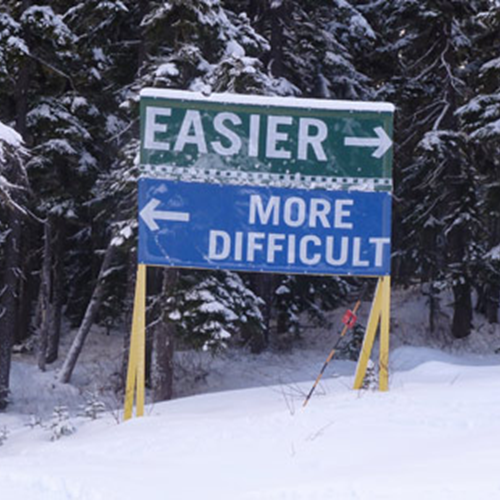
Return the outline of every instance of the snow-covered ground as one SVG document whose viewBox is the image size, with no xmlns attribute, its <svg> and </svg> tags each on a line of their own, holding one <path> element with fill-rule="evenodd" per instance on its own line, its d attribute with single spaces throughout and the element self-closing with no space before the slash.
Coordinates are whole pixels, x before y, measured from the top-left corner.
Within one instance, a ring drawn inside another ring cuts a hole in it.
<svg viewBox="0 0 500 500">
<path fill-rule="evenodd" d="M 449 349 L 405 345 L 412 339 L 419 345 L 428 339 L 422 309 L 414 298 L 402 293 L 394 295 L 393 348 L 390 365 L 390 392 L 351 391 L 355 363 L 335 360 L 306 409 L 301 404 L 331 346 L 328 331 L 309 331 L 309 347 L 284 354 L 266 353 L 260 356 L 245 356 L 239 351 L 211 363 L 206 377 L 179 390 L 185 397 L 147 407 L 146 417 L 122 423 L 118 411 L 108 410 L 96 420 L 76 415 L 78 406 L 84 401 L 84 390 L 90 388 L 100 367 L 90 354 L 101 341 L 96 331 L 72 385 L 62 387 L 54 381 L 54 371 L 41 375 L 21 357 L 15 363 L 13 375 L 14 403 L 0 417 L 0 499 L 47 500 L 153 499 L 194 500 L 358 500 L 397 499 L 476 500 L 500 498 L 500 355 L 493 354 L 499 331 L 477 332 L 461 346 Z M 74 426 L 77 432 L 53 441 L 48 409 L 66 403 L 72 416 L 62 424 Z M 40 415 L 42 425 L 27 426 L 30 412 Z M 123 339 L 110 337 L 103 340 L 116 348 Z M 109 362 L 120 364 L 118 355 Z M 401 326 L 413 333 L 403 335 Z M 404 308 L 404 318 L 397 312 Z"/>
</svg>

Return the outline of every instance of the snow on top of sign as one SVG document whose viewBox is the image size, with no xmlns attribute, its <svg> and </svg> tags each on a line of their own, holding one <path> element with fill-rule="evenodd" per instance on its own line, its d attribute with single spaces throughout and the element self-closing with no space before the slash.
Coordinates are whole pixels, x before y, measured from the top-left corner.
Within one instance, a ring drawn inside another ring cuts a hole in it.
<svg viewBox="0 0 500 500">
<path fill-rule="evenodd" d="M 395 107 L 393 104 L 385 102 L 373 102 L 338 100 L 314 99 L 305 98 L 250 95 L 223 93 L 214 93 L 207 95 L 200 92 L 193 92 L 171 89 L 145 88 L 140 91 L 141 97 L 161 98 L 196 101 L 265 106 L 304 108 L 343 111 L 360 111 L 387 112 L 394 113 Z"/>
</svg>

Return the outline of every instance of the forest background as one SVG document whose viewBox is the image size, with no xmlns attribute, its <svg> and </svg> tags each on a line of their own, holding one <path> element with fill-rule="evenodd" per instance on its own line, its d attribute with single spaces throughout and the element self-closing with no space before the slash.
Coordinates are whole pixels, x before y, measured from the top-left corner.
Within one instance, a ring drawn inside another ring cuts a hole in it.
<svg viewBox="0 0 500 500">
<path fill-rule="evenodd" d="M 12 347 L 32 353 L 42 371 L 59 357 L 59 343 L 66 324 L 79 330 L 61 370 L 60 379 L 67 383 L 92 325 L 97 323 L 110 329 L 129 324 L 136 270 L 139 91 L 146 86 L 200 91 L 391 102 L 396 105 L 395 127 L 392 277 L 396 286 L 419 286 L 427 298 L 429 331 L 444 330 L 451 340 L 469 337 L 477 314 L 484 315 L 491 324 L 497 323 L 500 298 L 500 4 L 497 0 L 203 0 L 182 1 L 110 0 L 63 1 L 3 0 L 0 13 L 0 410 L 8 405 Z M 311 321 L 324 322 L 326 312 L 359 292 L 360 280 L 334 277 L 316 277 L 149 269 L 148 274 L 148 352 L 149 382 L 154 400 L 170 399 L 173 393 L 173 352 L 183 346 L 217 352 L 231 345 L 241 345 L 255 353 L 271 348 L 288 348 L 301 333 L 299 318 L 309 315 Z M 451 293 L 453 314 L 449 323 L 439 322 L 442 292 Z M 124 337 L 124 360 L 128 341 Z"/>
</svg>

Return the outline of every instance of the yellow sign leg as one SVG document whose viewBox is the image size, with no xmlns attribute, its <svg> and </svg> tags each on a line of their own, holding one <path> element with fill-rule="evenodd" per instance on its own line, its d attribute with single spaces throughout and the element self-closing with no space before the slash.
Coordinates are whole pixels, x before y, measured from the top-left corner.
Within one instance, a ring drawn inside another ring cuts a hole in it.
<svg viewBox="0 0 500 500">
<path fill-rule="evenodd" d="M 391 288 L 390 283 L 390 276 L 384 276 L 382 279 L 382 304 L 380 322 L 380 341 L 379 364 L 379 391 L 387 391 L 389 386 L 388 382 L 389 374 L 388 370 L 389 360 L 389 343 L 390 309 L 390 292 Z"/>
<path fill-rule="evenodd" d="M 139 305 L 139 312 L 137 320 L 137 335 L 138 339 L 137 356 L 138 361 L 137 366 L 137 377 L 136 381 L 137 385 L 136 416 L 138 417 L 144 415 L 145 394 L 145 352 L 146 346 L 145 327 L 146 305 L 146 265 L 139 265 L 140 272 L 142 275 L 141 280 L 143 283 L 141 287 L 141 295 Z"/>
<path fill-rule="evenodd" d="M 376 333 L 380 318 L 382 306 L 382 277 L 378 282 L 373 303 L 371 309 L 360 355 L 357 366 L 354 384 L 354 389 L 361 389 L 364 380 Z"/>
<path fill-rule="evenodd" d="M 141 417 L 144 413 L 145 373 L 145 331 L 146 289 L 146 266 L 141 264 L 138 267 L 135 292 L 132 327 L 126 386 L 125 399 L 124 420 L 132 418 L 135 390 L 137 387 L 137 402 L 136 415 Z"/>
</svg>

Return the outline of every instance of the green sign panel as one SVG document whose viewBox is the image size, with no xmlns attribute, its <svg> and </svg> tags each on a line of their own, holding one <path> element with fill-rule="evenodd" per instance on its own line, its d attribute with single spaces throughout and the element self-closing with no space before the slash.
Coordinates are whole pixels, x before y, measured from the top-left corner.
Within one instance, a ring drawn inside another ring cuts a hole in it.
<svg viewBox="0 0 500 500">
<path fill-rule="evenodd" d="M 154 89 L 144 89 L 141 93 L 141 167 L 148 175 L 186 180 L 210 181 L 334 189 L 354 188 L 372 190 L 392 190 L 392 153 L 393 105 L 388 103 L 357 102 L 219 94 L 206 95 L 185 91 Z"/>
</svg>

